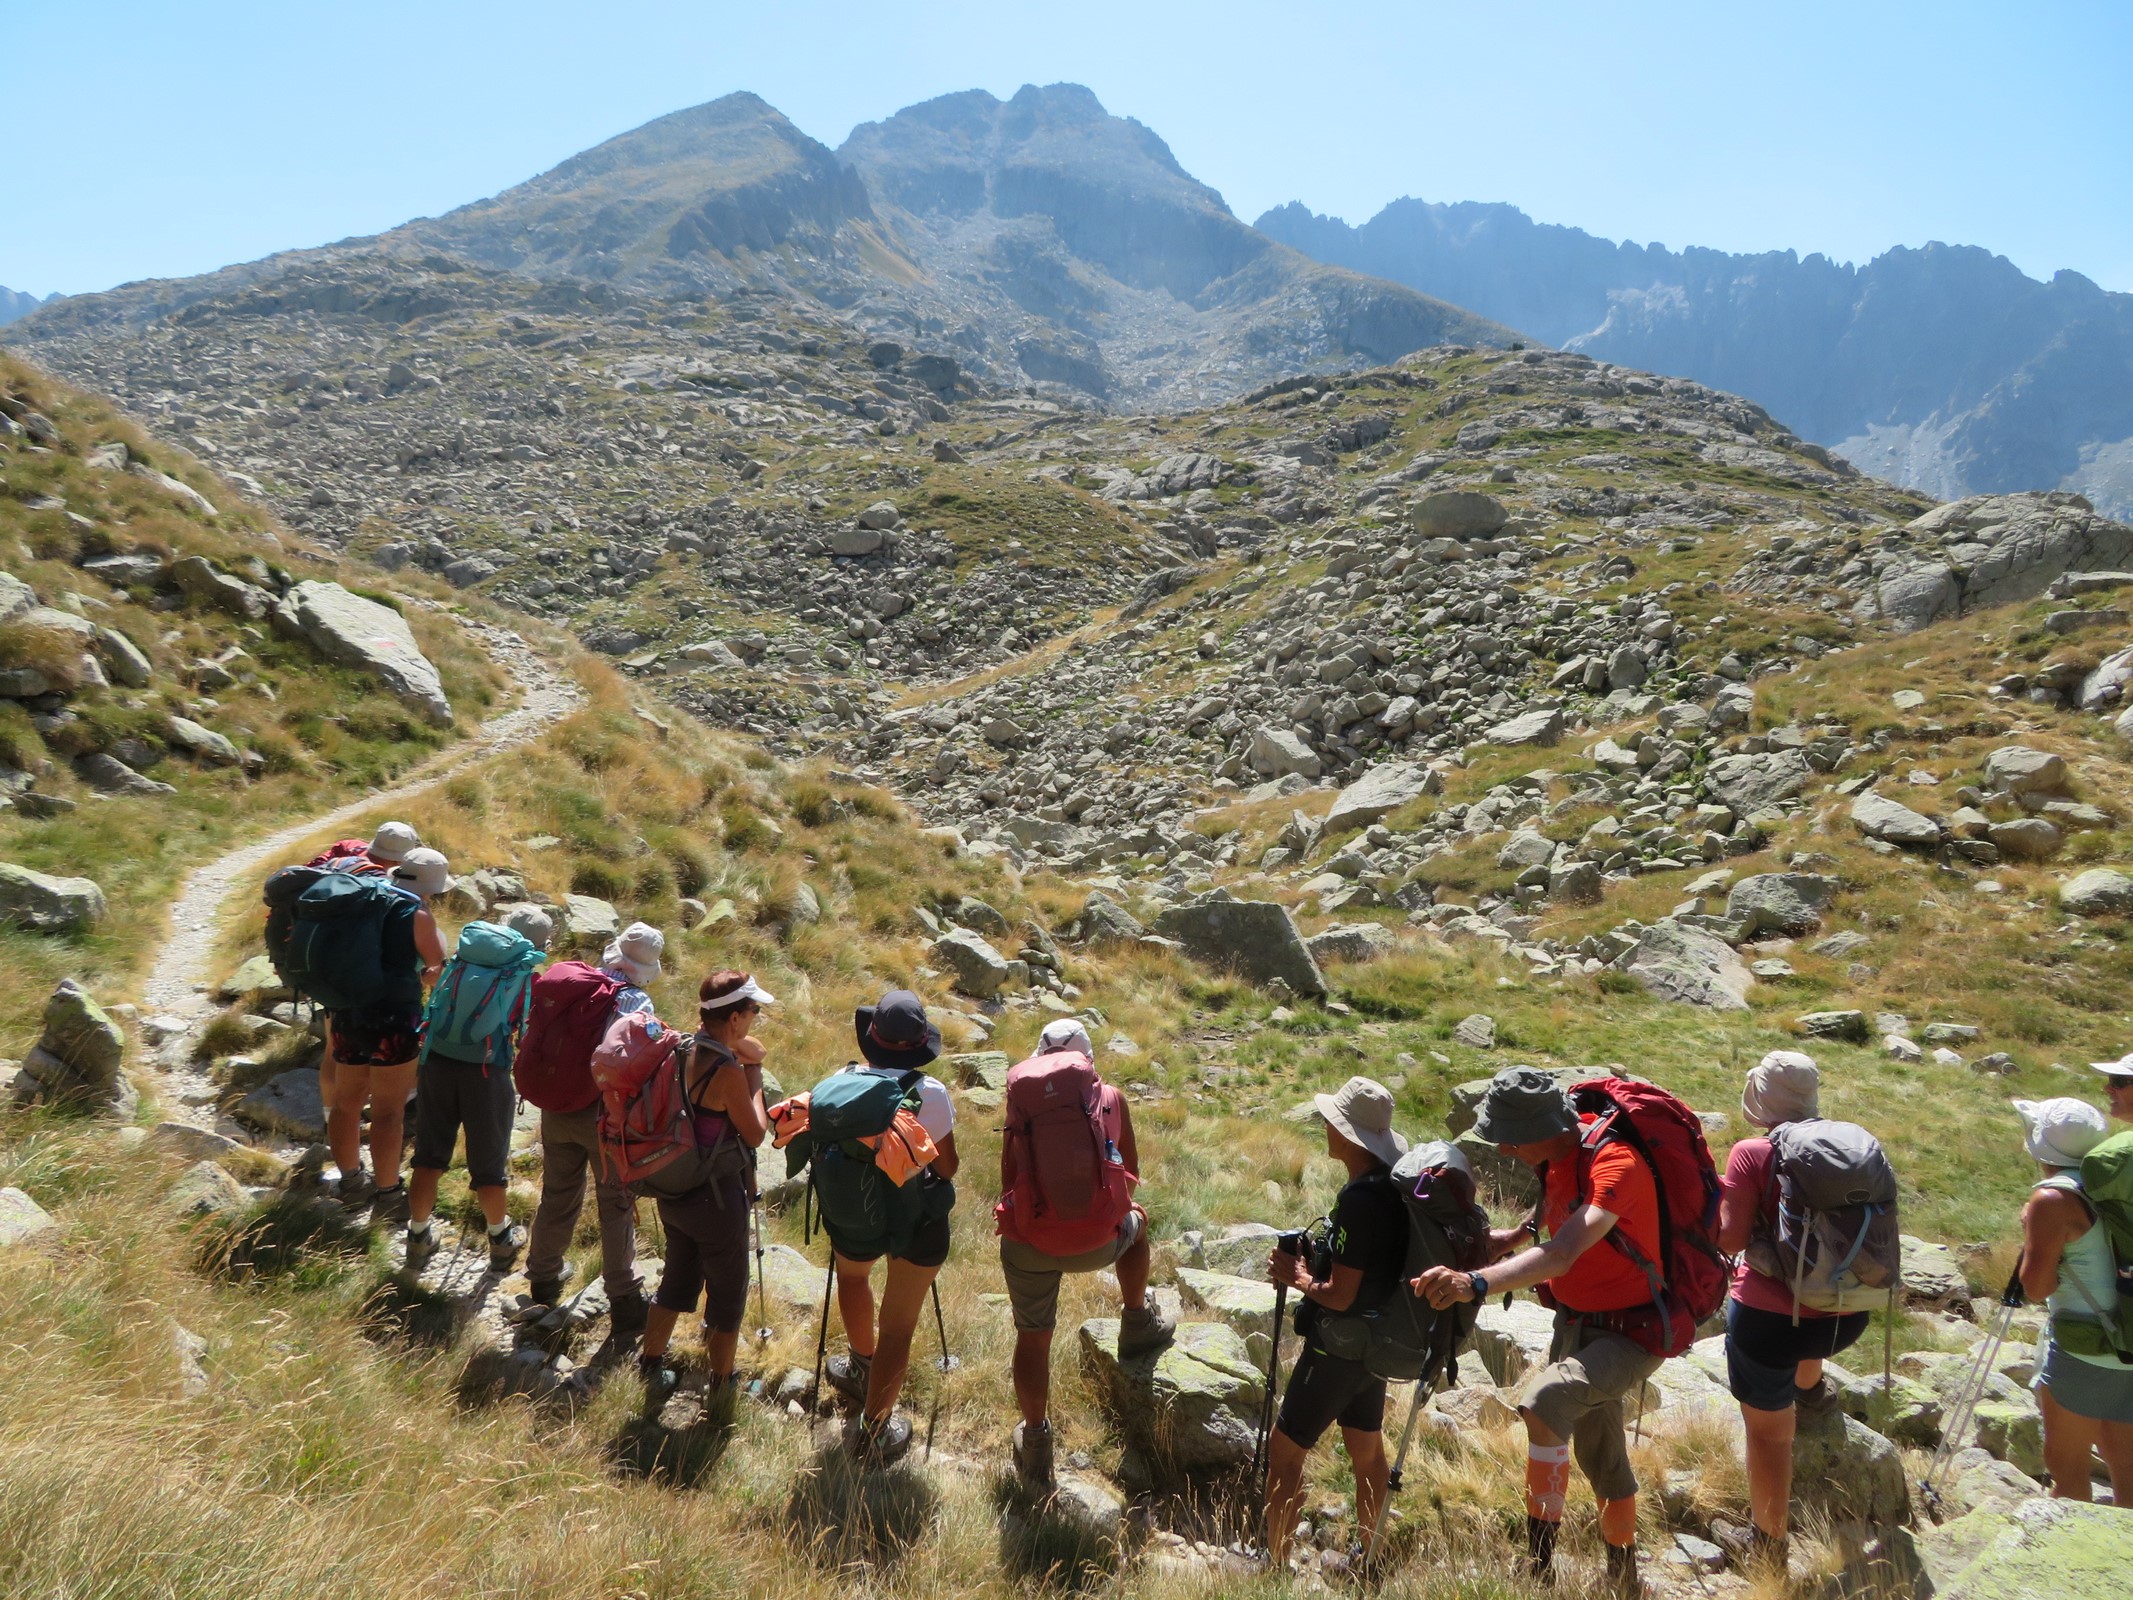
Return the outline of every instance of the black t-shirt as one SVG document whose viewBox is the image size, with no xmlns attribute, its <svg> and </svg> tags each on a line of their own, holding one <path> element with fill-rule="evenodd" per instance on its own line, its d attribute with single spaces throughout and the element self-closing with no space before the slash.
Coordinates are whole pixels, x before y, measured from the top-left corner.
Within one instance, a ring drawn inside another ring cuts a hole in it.
<svg viewBox="0 0 2133 1600">
<path fill-rule="evenodd" d="M 1390 1179 L 1389 1168 L 1349 1182 L 1340 1191 L 1331 1214 L 1326 1241 L 1332 1264 L 1361 1270 L 1363 1277 L 1349 1310 L 1352 1314 L 1375 1310 L 1384 1305 L 1400 1284 L 1407 1260 L 1408 1224 L 1403 1204 Z M 1307 1300 L 1310 1313 L 1299 1318 L 1300 1329 L 1324 1309 Z"/>
</svg>

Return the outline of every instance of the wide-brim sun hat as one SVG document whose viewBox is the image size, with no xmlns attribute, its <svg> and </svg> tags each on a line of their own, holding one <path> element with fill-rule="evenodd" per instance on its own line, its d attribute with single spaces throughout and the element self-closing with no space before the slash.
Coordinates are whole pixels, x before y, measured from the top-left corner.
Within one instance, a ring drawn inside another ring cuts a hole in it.
<svg viewBox="0 0 2133 1600">
<path fill-rule="evenodd" d="M 1474 1131 L 1481 1140 L 1500 1146 L 1534 1145 L 1577 1131 L 1580 1125 L 1568 1096 L 1550 1073 L 1532 1066 L 1513 1066 L 1495 1074 L 1478 1107 Z"/>
<path fill-rule="evenodd" d="M 1398 1162 L 1408 1149 L 1407 1141 L 1391 1127 L 1394 1107 L 1392 1093 L 1377 1081 L 1356 1075 L 1333 1094 L 1316 1094 L 1313 1101 L 1321 1117 L 1347 1140 L 1369 1152 L 1390 1166 Z"/>
<path fill-rule="evenodd" d="M 377 828 L 367 849 L 367 853 L 373 861 L 396 864 L 405 860 L 409 852 L 422 846 L 419 834 L 411 825 L 396 821 L 388 821 Z"/>
<path fill-rule="evenodd" d="M 418 848 L 410 851 L 390 874 L 391 881 L 398 887 L 408 890 L 427 900 L 443 893 L 451 881 L 448 860 L 441 852 L 427 848 Z"/>
<path fill-rule="evenodd" d="M 924 1067 L 939 1057 L 942 1041 L 939 1029 L 928 1019 L 921 999 L 909 990 L 889 990 L 874 1004 L 855 1007 L 854 1024 L 858 1048 L 867 1063 L 893 1072 Z"/>
<path fill-rule="evenodd" d="M 1748 1073 L 1741 1100 L 1743 1116 L 1750 1124 L 1767 1130 L 1788 1122 L 1815 1118 L 1818 1114 L 1819 1070 L 1812 1058 L 1799 1051 L 1772 1050 Z"/>
<path fill-rule="evenodd" d="M 2109 1135 L 2108 1121 L 2101 1111 L 2085 1102 L 2071 1097 L 2056 1097 L 2040 1101 L 2013 1099 L 2011 1103 L 2023 1122 L 2026 1153 L 2045 1165 L 2061 1169 L 2079 1166 L 2083 1158 Z"/>
<path fill-rule="evenodd" d="M 661 976 L 664 936 L 660 931 L 642 922 L 634 922 L 605 947 L 600 965 L 624 972 L 638 988 L 647 987 Z"/>
<path fill-rule="evenodd" d="M 1079 1018 L 1061 1017 L 1048 1022 L 1041 1031 L 1037 1054 L 1046 1054 L 1073 1051 L 1094 1059 L 1094 1047 L 1086 1028 Z"/>
</svg>

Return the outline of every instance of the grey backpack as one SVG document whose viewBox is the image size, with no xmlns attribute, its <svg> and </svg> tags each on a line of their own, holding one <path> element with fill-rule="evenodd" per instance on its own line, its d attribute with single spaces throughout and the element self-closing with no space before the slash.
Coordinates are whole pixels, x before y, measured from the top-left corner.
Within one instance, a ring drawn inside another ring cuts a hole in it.
<svg viewBox="0 0 2133 1600">
<path fill-rule="evenodd" d="M 1848 1122 L 1815 1118 L 1784 1123 L 1769 1131 L 1777 1196 L 1775 1229 L 1761 1222 L 1745 1253 L 1751 1269 L 1784 1283 L 1792 1294 L 1796 1322 L 1802 1309 L 1838 1314 L 1861 1310 L 1893 1292 L 1901 1272 L 1896 1177 L 1878 1141 L 1867 1130 Z"/>
</svg>

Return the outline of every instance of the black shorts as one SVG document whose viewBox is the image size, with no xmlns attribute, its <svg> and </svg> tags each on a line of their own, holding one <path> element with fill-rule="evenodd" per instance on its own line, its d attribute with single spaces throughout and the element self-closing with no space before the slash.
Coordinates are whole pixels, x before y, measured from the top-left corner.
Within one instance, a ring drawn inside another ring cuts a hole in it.
<svg viewBox="0 0 2133 1600">
<path fill-rule="evenodd" d="M 695 1310 L 699 1296 L 704 1300 L 703 1318 L 707 1331 L 733 1333 L 741 1326 L 749 1284 L 750 1193 L 746 1181 L 736 1175 L 680 1199 L 658 1198 L 657 1208 L 666 1236 L 664 1269 L 654 1302 L 662 1308 L 679 1312 Z"/>
<path fill-rule="evenodd" d="M 1796 1367 L 1800 1361 L 1830 1358 L 1856 1343 L 1869 1326 L 1869 1314 L 1864 1311 L 1835 1316 L 1803 1314 L 1796 1327 L 1790 1314 L 1753 1308 L 1729 1297 L 1726 1308 L 1725 1348 L 1729 1388 L 1735 1399 L 1748 1408 L 1763 1411 L 1783 1411 L 1795 1405 Z"/>
<path fill-rule="evenodd" d="M 328 1010 L 329 1043 L 335 1060 L 351 1066 L 393 1066 L 415 1061 L 419 1048 L 422 1007 L 412 1003 L 352 1010 Z"/>
<path fill-rule="evenodd" d="M 891 1259 L 900 1260 L 921 1268 L 939 1268 L 946 1262 L 950 1248 L 950 1218 L 948 1214 L 924 1220 L 914 1233 L 907 1249 L 901 1252 L 889 1251 Z M 837 1253 L 846 1260 L 856 1263 L 870 1263 L 879 1256 L 860 1257 L 848 1254 L 839 1249 Z"/>
<path fill-rule="evenodd" d="M 476 1188 L 505 1186 L 515 1107 L 515 1091 L 510 1071 L 502 1065 L 483 1066 L 433 1053 L 417 1068 L 413 1167 L 439 1171 L 449 1166 L 460 1129 L 465 1129 L 468 1181 Z"/>
<path fill-rule="evenodd" d="M 1305 1451 L 1313 1448 L 1329 1426 L 1337 1422 L 1345 1431 L 1382 1432 L 1387 1396 L 1387 1381 L 1371 1374 L 1364 1362 L 1333 1357 L 1307 1344 L 1291 1375 L 1281 1401 L 1277 1428 Z"/>
</svg>

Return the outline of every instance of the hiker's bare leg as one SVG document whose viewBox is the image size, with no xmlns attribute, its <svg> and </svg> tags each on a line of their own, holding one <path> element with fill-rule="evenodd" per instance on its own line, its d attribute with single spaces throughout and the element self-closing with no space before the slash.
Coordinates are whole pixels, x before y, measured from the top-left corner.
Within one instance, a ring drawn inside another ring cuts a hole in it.
<svg viewBox="0 0 2133 1600">
<path fill-rule="evenodd" d="M 1382 1430 L 1361 1431 L 1342 1428 L 1342 1438 L 1350 1459 L 1357 1495 L 1356 1512 L 1366 1556 L 1371 1552 L 1389 1482 L 1390 1467 L 1385 1451 Z"/>
<path fill-rule="evenodd" d="M 2091 1455 L 2102 1441 L 2103 1423 L 2068 1411 L 2053 1398 L 2047 1386 L 2036 1391 L 2042 1413 L 2044 1465 L 2051 1479 L 2051 1497 L 2084 1502 L 2091 1501 Z"/>
<path fill-rule="evenodd" d="M 1022 1420 L 1032 1428 L 1042 1426 L 1047 1416 L 1052 1330 L 1018 1329 L 1012 1361 L 1013 1386 Z"/>
<path fill-rule="evenodd" d="M 400 1181 L 401 1162 L 404 1151 L 406 1103 L 418 1069 L 415 1061 L 369 1069 L 370 1111 L 369 1143 L 373 1175 L 381 1187 L 389 1189 Z"/>
<path fill-rule="evenodd" d="M 1547 1426 L 1536 1413 L 1529 1409 L 1522 1409 L 1520 1414 L 1525 1424 L 1529 1439 L 1529 1443 L 1546 1448 L 1559 1447 L 1569 1442 Z"/>
<path fill-rule="evenodd" d="M 734 1372 L 737 1362 L 738 1330 L 713 1330 L 706 1327 L 704 1334 L 704 1347 L 708 1372 L 714 1382 L 721 1381 Z"/>
<path fill-rule="evenodd" d="M 440 1169 L 416 1167 L 409 1172 L 409 1200 L 408 1224 L 411 1231 L 418 1231 L 431 1219 L 442 1174 Z"/>
<path fill-rule="evenodd" d="M 1798 1362 L 1796 1367 L 1795 1384 L 1796 1388 L 1804 1390 L 1813 1389 L 1820 1381 L 1823 1375 L 1823 1360 L 1818 1358 Z"/>
<path fill-rule="evenodd" d="M 1756 1527 L 1771 1538 L 1784 1538 L 1788 1534 L 1792 1463 L 1797 1420 L 1796 1408 L 1788 1404 L 1783 1410 L 1763 1410 L 1745 1406 L 1741 1407 L 1746 1436 L 1745 1448 L 1751 1517 Z"/>
<path fill-rule="evenodd" d="M 1308 1452 L 1277 1426 L 1269 1433 L 1267 1449 L 1268 1467 L 1265 1514 L 1265 1543 L 1270 1563 L 1277 1572 L 1285 1568 L 1289 1546 L 1303 1500 L 1302 1476 Z"/>
<path fill-rule="evenodd" d="M 2102 1435 L 2099 1448 L 2105 1462 L 2112 1487 L 2114 1505 L 2123 1508 L 2133 1508 L 2133 1424 L 2107 1422 L 2102 1425 Z"/>
<path fill-rule="evenodd" d="M 836 1290 L 839 1314 L 850 1349 L 855 1356 L 871 1358 L 876 1352 L 875 1307 L 871 1286 L 871 1262 L 853 1262 L 839 1254 L 834 1254 Z"/>
<path fill-rule="evenodd" d="M 679 1311 L 659 1305 L 655 1301 L 649 1305 L 641 1346 L 641 1357 L 648 1360 L 663 1356 L 666 1352 L 675 1326 L 680 1315 Z"/>
<path fill-rule="evenodd" d="M 328 1139 L 335 1163 L 344 1177 L 361 1168 L 361 1135 L 363 1110 L 370 1093 L 371 1068 L 341 1062 L 335 1071 L 332 1098 L 328 1103 Z"/>
<path fill-rule="evenodd" d="M 1146 1213 L 1137 1206 L 1133 1209 L 1141 1214 L 1141 1228 L 1134 1245 L 1120 1256 L 1114 1267 L 1120 1283 L 1123 1306 L 1128 1310 L 1139 1311 L 1145 1304 L 1147 1287 L 1151 1271 L 1152 1253 Z"/>
<path fill-rule="evenodd" d="M 893 1412 L 909 1371 L 916 1326 L 923 1312 L 928 1289 L 938 1274 L 938 1267 L 920 1267 L 891 1257 L 889 1262 L 879 1321 L 877 1345 L 871 1369 L 864 1413 L 869 1422 L 878 1422 Z"/>
<path fill-rule="evenodd" d="M 486 1223 L 493 1229 L 505 1221 L 507 1213 L 507 1188 L 501 1185 L 485 1186 L 477 1187 L 475 1193 Z"/>
</svg>

